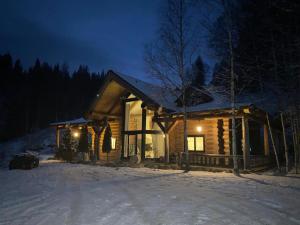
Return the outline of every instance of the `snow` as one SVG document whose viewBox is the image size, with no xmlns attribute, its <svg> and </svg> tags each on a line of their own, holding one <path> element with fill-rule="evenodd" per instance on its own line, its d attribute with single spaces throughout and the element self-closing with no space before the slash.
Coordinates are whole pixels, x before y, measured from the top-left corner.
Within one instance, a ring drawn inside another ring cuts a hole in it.
<svg viewBox="0 0 300 225">
<path fill-rule="evenodd" d="M 63 125 L 73 125 L 86 124 L 90 122 L 91 122 L 91 120 L 87 120 L 82 117 L 72 120 L 59 122 L 49 124 L 52 126 Z"/>
<path fill-rule="evenodd" d="M 52 127 L 47 129 L 43 129 L 19 138 L 16 138 L 6 142 L 0 144 L 0 167 L 7 167 L 10 160 L 15 154 L 22 153 L 28 150 L 39 153 L 39 157 L 42 159 L 46 159 L 53 156 L 54 153 L 53 148 L 55 145 L 55 131 Z"/>
<path fill-rule="evenodd" d="M 167 109 L 172 111 L 174 113 L 181 113 L 183 109 L 177 106 L 176 101 L 176 96 L 169 91 L 158 85 L 151 84 L 147 82 L 140 80 L 128 75 L 119 72 L 113 71 L 114 75 L 115 74 L 128 83 L 137 89 L 148 97 L 154 102 Z M 216 91 L 214 87 L 210 85 L 206 86 L 203 86 L 203 90 L 213 98 L 213 100 L 209 102 L 196 105 L 195 106 L 187 107 L 187 112 L 207 112 L 212 110 L 229 109 L 231 108 L 231 104 L 229 100 L 225 97 Z M 266 105 L 266 103 L 270 103 L 270 98 L 264 98 L 263 100 L 262 95 L 249 94 L 239 98 L 239 100 L 236 104 L 236 107 L 245 107 L 253 105 L 253 104 L 259 106 L 259 108 L 264 109 L 268 111 L 270 109 Z M 266 96 L 265 93 L 263 96 Z"/>
<path fill-rule="evenodd" d="M 277 177 L 266 174 L 262 175 L 248 174 L 237 177 L 229 173 L 216 173 L 197 171 L 187 173 L 177 170 L 162 170 L 143 168 L 132 168 L 122 167 L 118 168 L 76 164 L 69 164 L 56 161 L 42 161 L 40 167 L 29 171 L 19 170 L 0 170 L 0 225 L 9 224 L 13 225 L 22 224 L 26 225 L 51 224 L 82 224 L 86 225 L 107 224 L 212 224 L 286 224 L 300 224 L 300 177 L 295 175 L 288 177 Z"/>
<path fill-rule="evenodd" d="M 137 79 L 133 77 L 119 72 L 113 71 L 113 73 L 120 77 L 120 78 L 128 83 L 137 89 L 157 104 L 171 110 L 175 111 L 177 107 L 175 102 L 177 98 L 173 95 L 169 93 L 169 91 L 158 85 L 153 84 Z"/>
</svg>

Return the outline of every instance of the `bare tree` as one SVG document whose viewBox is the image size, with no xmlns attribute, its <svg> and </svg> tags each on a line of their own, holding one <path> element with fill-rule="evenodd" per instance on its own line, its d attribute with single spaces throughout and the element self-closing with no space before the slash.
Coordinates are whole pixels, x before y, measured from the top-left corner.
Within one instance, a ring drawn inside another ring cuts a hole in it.
<svg viewBox="0 0 300 225">
<path fill-rule="evenodd" d="M 182 104 L 184 139 L 184 150 L 186 170 L 189 170 L 189 160 L 187 144 L 187 103 L 186 95 L 187 89 L 191 83 L 192 79 L 188 71 L 191 71 L 191 67 L 193 62 L 197 56 L 200 44 L 199 31 L 199 27 L 195 26 L 195 13 L 192 6 L 193 2 L 185 0 L 168 0 L 166 7 L 163 12 L 160 23 L 160 28 L 158 38 L 151 44 L 146 46 L 145 61 L 149 72 L 151 76 L 159 80 L 167 92 L 172 94 L 175 98 L 180 100 Z"/>
<path fill-rule="evenodd" d="M 226 22 L 226 29 L 228 37 L 228 44 L 230 68 L 230 90 L 232 114 L 232 148 L 233 156 L 234 170 L 234 174 L 239 175 L 239 171 L 237 157 L 237 153 L 236 134 L 236 118 L 235 113 L 236 109 L 235 102 L 235 94 L 236 90 L 235 83 L 236 78 L 235 77 L 234 64 L 233 37 L 233 28 L 232 24 L 231 13 L 227 3 L 226 0 L 222 0 L 222 1 L 224 7 Z"/>
<path fill-rule="evenodd" d="M 221 59 L 218 70 L 218 76 L 214 76 L 212 83 L 214 84 L 214 91 L 218 92 L 219 94 L 229 98 L 231 105 L 231 110 L 232 114 L 231 116 L 232 124 L 231 122 L 232 140 L 232 149 L 234 169 L 234 174 L 239 175 L 238 161 L 237 154 L 236 115 L 236 96 L 242 92 L 243 88 L 237 85 L 236 81 L 238 78 L 236 68 L 238 67 L 236 64 L 234 47 L 236 40 L 236 25 L 233 16 L 234 6 L 233 1 L 225 0 L 218 0 L 214 2 L 222 7 L 223 12 L 221 17 L 216 21 L 215 26 L 210 29 L 214 37 L 211 40 L 211 45 L 215 50 L 217 58 L 219 56 Z M 218 86 L 223 88 L 218 88 Z"/>
</svg>

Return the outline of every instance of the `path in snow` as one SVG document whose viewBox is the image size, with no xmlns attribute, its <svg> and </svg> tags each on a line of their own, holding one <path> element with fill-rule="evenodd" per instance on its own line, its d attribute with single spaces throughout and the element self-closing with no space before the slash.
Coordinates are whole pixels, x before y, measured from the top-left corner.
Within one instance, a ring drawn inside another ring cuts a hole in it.
<svg viewBox="0 0 300 225">
<path fill-rule="evenodd" d="M 171 170 L 155 170 L 143 168 L 113 168 L 85 165 L 60 163 L 56 162 L 42 162 L 39 168 L 28 171 L 16 170 L 12 171 L 0 170 L 0 224 L 22 225 L 67 224 L 77 225 L 120 224 L 245 224 L 287 224 L 300 224 L 300 177 L 278 177 L 251 174 L 240 177 L 236 177 L 231 174 L 225 173 L 193 172 L 187 173 Z"/>
</svg>

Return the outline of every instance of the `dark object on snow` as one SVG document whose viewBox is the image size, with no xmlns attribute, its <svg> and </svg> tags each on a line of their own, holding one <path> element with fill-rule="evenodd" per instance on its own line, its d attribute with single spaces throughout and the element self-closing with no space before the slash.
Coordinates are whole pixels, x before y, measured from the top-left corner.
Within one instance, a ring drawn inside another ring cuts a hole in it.
<svg viewBox="0 0 300 225">
<path fill-rule="evenodd" d="M 9 168 L 10 170 L 15 169 L 32 169 L 39 166 L 39 158 L 36 156 L 32 154 L 28 153 L 23 153 L 15 155 L 13 159 L 11 160 L 9 164 Z"/>
</svg>

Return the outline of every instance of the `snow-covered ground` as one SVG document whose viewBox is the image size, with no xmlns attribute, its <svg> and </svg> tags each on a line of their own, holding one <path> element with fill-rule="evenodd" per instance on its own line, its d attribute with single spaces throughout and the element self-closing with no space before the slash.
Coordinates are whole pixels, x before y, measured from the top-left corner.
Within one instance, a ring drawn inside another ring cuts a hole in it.
<svg viewBox="0 0 300 225">
<path fill-rule="evenodd" d="M 28 150 L 39 153 L 41 159 L 46 159 L 54 155 L 53 147 L 55 146 L 55 128 L 49 128 L 47 129 L 43 129 L 27 135 L 17 138 L 11 140 L 0 144 L 0 167 L 7 167 L 10 160 L 15 154 L 23 152 Z"/>
<path fill-rule="evenodd" d="M 300 224 L 300 177 L 293 176 L 289 177 L 276 177 L 268 175 L 261 175 L 249 174 L 238 177 L 228 173 L 192 172 L 186 173 L 174 170 L 156 170 L 144 168 L 115 168 L 75 164 L 70 164 L 52 161 L 43 161 L 39 168 L 27 171 L 19 170 L 0 170 L 0 224 L 19 225 L 37 225 L 47 224 L 51 225 L 70 224 L 74 225 L 139 224 L 210 224 L 214 225 L 223 224 L 258 224 L 267 225 L 276 224 L 281 225 Z"/>
</svg>

